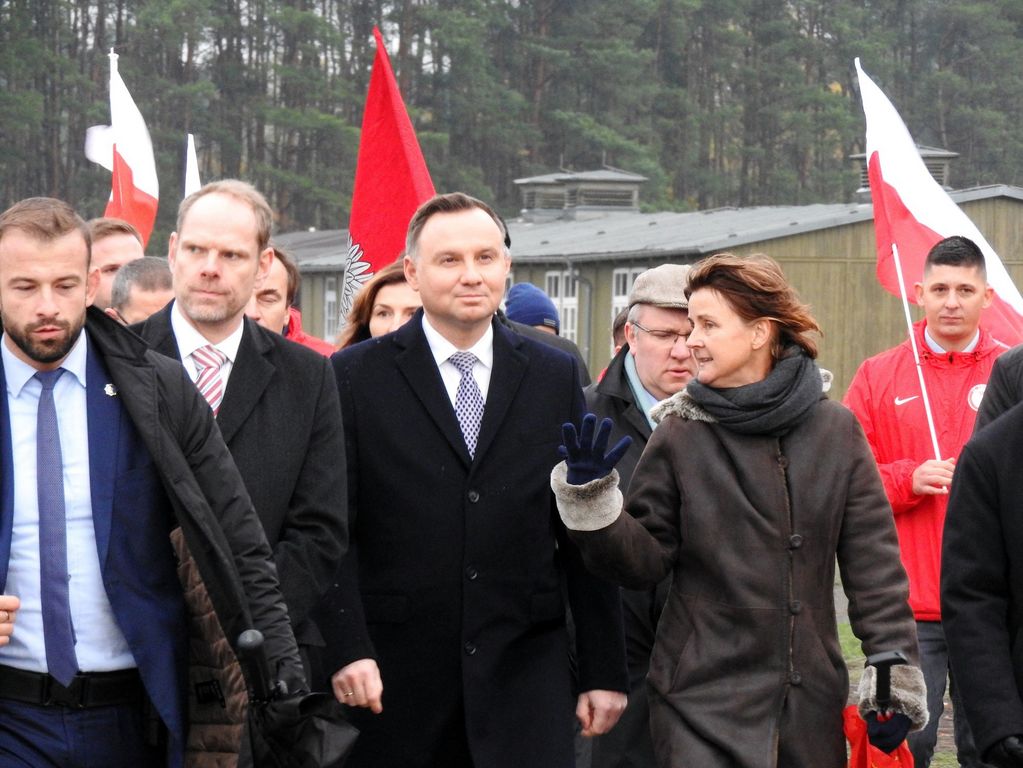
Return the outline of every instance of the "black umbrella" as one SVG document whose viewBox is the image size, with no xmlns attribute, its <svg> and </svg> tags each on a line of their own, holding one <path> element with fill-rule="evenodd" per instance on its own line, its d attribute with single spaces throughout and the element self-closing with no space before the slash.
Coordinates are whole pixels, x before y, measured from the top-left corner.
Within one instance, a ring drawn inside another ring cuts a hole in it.
<svg viewBox="0 0 1023 768">
<path fill-rule="evenodd" d="M 237 647 L 239 660 L 249 686 L 249 704 L 247 728 L 249 739 L 240 756 L 239 765 L 255 768 L 340 768 L 354 745 L 359 731 L 345 719 L 342 708 L 333 695 L 325 693 L 306 693 L 288 694 L 284 682 L 272 679 L 262 634 L 251 628 L 240 635 Z"/>
</svg>

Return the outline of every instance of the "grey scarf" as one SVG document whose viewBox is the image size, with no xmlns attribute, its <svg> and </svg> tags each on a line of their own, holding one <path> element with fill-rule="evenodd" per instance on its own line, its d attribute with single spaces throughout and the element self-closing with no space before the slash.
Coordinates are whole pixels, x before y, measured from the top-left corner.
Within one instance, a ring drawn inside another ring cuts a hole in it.
<svg viewBox="0 0 1023 768">
<path fill-rule="evenodd" d="M 694 379 L 686 386 L 689 396 L 723 426 L 736 433 L 753 435 L 780 436 L 786 434 L 807 417 L 816 403 L 823 398 L 821 373 L 816 363 L 797 346 L 790 346 L 765 379 L 755 383 L 738 387 L 718 389 L 704 385 Z"/>
</svg>

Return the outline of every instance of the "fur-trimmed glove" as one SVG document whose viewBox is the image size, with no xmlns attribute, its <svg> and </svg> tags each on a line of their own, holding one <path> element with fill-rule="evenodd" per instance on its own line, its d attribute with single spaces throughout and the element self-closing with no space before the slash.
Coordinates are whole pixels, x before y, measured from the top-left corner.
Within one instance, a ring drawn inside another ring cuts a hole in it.
<svg viewBox="0 0 1023 768">
<path fill-rule="evenodd" d="M 589 413 L 584 416 L 578 435 L 575 426 L 571 423 L 565 423 L 562 428 L 564 444 L 557 449 L 565 459 L 567 470 L 567 483 L 574 485 L 583 485 L 597 479 L 602 478 L 609 474 L 624 455 L 631 444 L 632 438 L 626 435 L 609 451 L 605 453 L 613 425 L 612 419 L 607 418 L 603 419 L 594 437 L 596 415 Z"/>
<path fill-rule="evenodd" d="M 991 747 L 984 756 L 984 762 L 1000 768 L 1023 768 L 1023 736 L 1014 735 L 1005 738 Z"/>
<path fill-rule="evenodd" d="M 876 711 L 870 711 L 866 716 L 868 739 L 871 745 L 887 754 L 893 752 L 905 739 L 912 725 L 910 718 L 900 713 L 895 713 L 886 719 L 880 720 Z"/>
</svg>

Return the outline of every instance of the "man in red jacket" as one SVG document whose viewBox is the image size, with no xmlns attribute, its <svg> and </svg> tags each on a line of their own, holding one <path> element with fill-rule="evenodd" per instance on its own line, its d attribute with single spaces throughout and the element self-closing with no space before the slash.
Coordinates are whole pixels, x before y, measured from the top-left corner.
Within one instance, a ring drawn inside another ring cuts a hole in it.
<svg viewBox="0 0 1023 768">
<path fill-rule="evenodd" d="M 941 456 L 936 456 L 925 412 L 925 402 L 909 339 L 861 364 L 843 401 L 858 416 L 873 451 L 896 519 L 902 560 L 910 580 L 910 603 L 917 621 L 922 666 L 928 691 L 929 725 L 909 738 L 916 766 L 928 768 L 933 754 L 946 684 L 948 655 L 941 623 L 939 584 L 942 532 L 955 462 L 971 435 L 978 410 L 995 359 L 1008 348 L 979 326 L 981 313 L 991 302 L 992 290 L 987 283 L 984 256 L 974 242 L 955 235 L 936 244 L 926 258 L 923 280 L 915 285 L 917 303 L 923 307 L 925 317 L 913 329 Z M 955 705 L 955 737 L 960 765 L 972 768 L 982 766 L 967 725 Z M 954 703 L 957 697 L 953 680 L 952 693 Z"/>
</svg>

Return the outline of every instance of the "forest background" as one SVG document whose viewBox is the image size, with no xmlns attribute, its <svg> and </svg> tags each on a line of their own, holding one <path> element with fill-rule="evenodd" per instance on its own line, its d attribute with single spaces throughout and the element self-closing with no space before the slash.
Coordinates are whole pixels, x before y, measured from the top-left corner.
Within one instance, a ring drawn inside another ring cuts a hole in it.
<svg viewBox="0 0 1023 768">
<path fill-rule="evenodd" d="M 149 125 L 157 157 L 161 202 L 154 243 L 166 242 L 181 194 L 186 132 L 195 133 L 202 179 L 242 176 L 265 192 L 278 215 L 278 230 L 347 227 L 364 100 L 374 53 L 372 27 L 379 24 L 437 190 L 467 190 L 512 216 L 521 204 L 513 179 L 563 169 L 590 170 L 606 164 L 649 177 L 641 192 L 644 210 L 687 210 L 731 206 L 848 201 L 859 183 L 849 154 L 863 150 L 864 123 L 855 83 L 854 56 L 893 100 L 917 141 L 959 152 L 951 184 L 1023 183 L 1023 3 L 1014 0 L 163 0 L 0 0 L 0 209 L 28 195 L 52 195 L 69 201 L 88 217 L 101 214 L 109 193 L 110 174 L 84 158 L 85 128 L 108 123 L 109 48 L 120 54 L 119 70 Z"/>
</svg>

